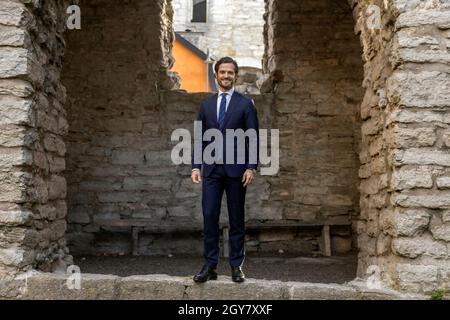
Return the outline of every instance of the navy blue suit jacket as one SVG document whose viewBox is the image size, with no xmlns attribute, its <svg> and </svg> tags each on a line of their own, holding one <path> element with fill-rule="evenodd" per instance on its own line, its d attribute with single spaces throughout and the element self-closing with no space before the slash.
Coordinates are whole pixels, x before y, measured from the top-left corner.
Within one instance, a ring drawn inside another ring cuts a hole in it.
<svg viewBox="0 0 450 320">
<path fill-rule="evenodd" d="M 245 144 L 245 164 L 237 164 L 237 144 L 235 139 L 234 150 L 234 154 L 235 160 L 233 164 L 226 164 L 226 154 L 224 154 L 224 168 L 228 176 L 233 177 L 241 177 L 246 169 L 257 169 L 257 165 L 259 158 L 259 128 L 257 114 L 255 107 L 252 100 L 244 96 L 235 90 L 232 96 L 225 115 L 224 126 L 221 131 L 224 143 L 226 145 L 226 129 L 241 129 L 245 131 L 252 129 L 256 130 L 256 137 L 257 141 L 256 156 L 257 161 L 253 164 L 249 163 L 249 150 L 248 138 Z M 202 137 L 206 130 L 214 128 L 220 130 L 217 118 L 217 104 L 218 94 L 216 93 L 201 103 L 200 109 L 197 120 L 202 122 Z M 196 163 L 192 156 L 192 169 L 202 169 L 202 173 L 204 177 L 208 177 L 216 164 Z M 207 141 L 202 143 L 202 154 L 206 146 L 213 141 Z"/>
</svg>

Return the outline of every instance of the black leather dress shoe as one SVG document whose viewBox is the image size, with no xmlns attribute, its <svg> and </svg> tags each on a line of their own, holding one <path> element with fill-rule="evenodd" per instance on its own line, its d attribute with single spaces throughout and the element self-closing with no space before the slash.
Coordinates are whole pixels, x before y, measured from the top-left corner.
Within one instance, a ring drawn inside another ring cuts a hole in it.
<svg viewBox="0 0 450 320">
<path fill-rule="evenodd" d="M 232 281 L 237 282 L 244 282 L 245 280 L 245 276 L 243 272 L 241 267 L 239 266 L 237 267 L 231 266 L 232 272 Z"/>
<path fill-rule="evenodd" d="M 207 265 L 204 265 L 199 273 L 194 276 L 193 280 L 200 283 L 205 282 L 209 280 L 217 280 L 217 275 L 216 270 Z"/>
</svg>

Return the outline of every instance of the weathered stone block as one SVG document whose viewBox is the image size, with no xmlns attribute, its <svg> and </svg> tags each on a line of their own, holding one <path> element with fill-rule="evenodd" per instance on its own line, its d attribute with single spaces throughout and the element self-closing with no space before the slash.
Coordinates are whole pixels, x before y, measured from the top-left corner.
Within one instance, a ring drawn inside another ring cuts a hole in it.
<svg viewBox="0 0 450 320">
<path fill-rule="evenodd" d="M 46 134 L 43 140 L 45 149 L 48 151 L 54 152 L 56 153 L 60 156 L 64 156 L 66 152 L 66 149 L 64 141 L 59 137 L 55 135 L 52 135 Z"/>
<path fill-rule="evenodd" d="M 373 195 L 371 194 L 376 194 L 381 190 L 387 187 L 388 185 L 387 177 L 386 173 L 381 175 L 374 175 L 369 178 L 370 179 L 365 179 L 361 180 L 360 187 L 360 191 L 363 193 Z"/>
<path fill-rule="evenodd" d="M 29 149 L 23 148 L 0 148 L 0 153 L 3 155 L 0 159 L 0 168 L 8 168 L 12 169 L 13 167 L 28 166 L 32 165 L 33 159 L 32 153 Z"/>
<path fill-rule="evenodd" d="M 397 238 L 393 239 L 392 244 L 392 249 L 396 254 L 410 258 L 415 258 L 419 256 L 424 255 L 439 259 L 444 259 L 448 257 L 447 246 L 441 242 L 435 241 L 429 236 L 421 236 L 423 237 L 407 238 Z"/>
<path fill-rule="evenodd" d="M 401 110 L 396 110 L 388 114 L 387 119 L 388 123 L 394 122 L 407 123 L 431 123 L 435 122 L 448 124 L 450 121 L 450 114 L 434 111 L 424 111 L 426 110 L 415 111 L 400 109 Z"/>
<path fill-rule="evenodd" d="M 57 199 L 63 199 L 66 197 L 67 191 L 66 179 L 63 177 L 55 175 L 52 175 L 50 181 L 48 181 L 48 196 L 50 200 Z"/>
<path fill-rule="evenodd" d="M 429 146 L 433 146 L 436 140 L 435 128 L 417 128 L 411 129 L 407 128 L 395 127 L 394 139 L 397 146 L 401 148 L 424 147 Z"/>
<path fill-rule="evenodd" d="M 37 132 L 21 126 L 13 125 L 4 125 L 0 133 L 0 146 L 9 147 L 24 147 L 33 148 L 33 144 L 38 138 Z"/>
<path fill-rule="evenodd" d="M 25 224 L 29 222 L 33 216 L 32 212 L 24 210 L 22 211 L 15 211 L 17 210 L 10 211 L 5 211 L 1 210 L 0 213 L 0 225 L 12 226 L 16 226 Z"/>
<path fill-rule="evenodd" d="M 365 135 L 374 135 L 378 133 L 383 127 L 383 124 L 382 119 L 378 118 L 370 118 L 372 119 L 363 122 L 361 129 L 362 134 Z"/>
<path fill-rule="evenodd" d="M 69 276 L 61 273 L 56 274 L 46 273 L 35 273 L 28 277 L 28 289 L 22 299 L 60 300 L 104 300 L 116 298 L 118 282 L 120 278 L 116 276 L 110 275 L 87 274 L 83 273 L 80 274 L 80 289 L 75 286 L 76 282 L 69 278 Z"/>
<path fill-rule="evenodd" d="M 395 211 L 394 218 L 395 225 L 398 235 L 411 237 L 416 236 L 420 234 L 427 229 L 430 221 L 431 214 L 427 211 L 423 209 L 414 209 L 406 210 L 398 209 Z"/>
<path fill-rule="evenodd" d="M 8 27 L 6 26 L 0 25 L 0 46 L 4 46 L 19 47 L 26 45 L 25 44 L 27 34 L 25 30 L 12 27 Z"/>
<path fill-rule="evenodd" d="M 28 227 L 5 227 L 0 232 L 0 241 L 9 244 L 9 248 L 13 244 L 17 244 L 29 248 L 34 248 L 37 244 L 39 240 L 39 236 L 37 231 Z"/>
<path fill-rule="evenodd" d="M 445 73 L 437 71 L 426 71 L 418 73 L 407 72 L 399 71 L 400 72 L 395 72 L 388 82 L 388 96 L 391 100 L 398 101 L 399 104 L 408 107 L 445 107 L 450 105 L 450 76 Z M 441 84 L 438 86 L 435 84 L 437 83 Z"/>
<path fill-rule="evenodd" d="M 47 155 L 49 160 L 50 172 L 56 174 L 63 172 L 66 168 L 66 162 L 65 158 L 51 155 Z"/>
<path fill-rule="evenodd" d="M 400 289 L 402 290 L 419 292 L 422 289 L 428 291 L 436 287 L 437 285 L 438 267 L 431 265 L 424 265 L 402 264 L 397 265 L 397 270 L 400 282 Z"/>
<path fill-rule="evenodd" d="M 445 151 L 441 151 L 427 150 L 417 148 L 414 148 L 403 151 L 399 151 L 395 152 L 394 157 L 395 163 L 400 165 L 403 164 L 428 165 L 450 166 L 450 152 Z"/>
<path fill-rule="evenodd" d="M 73 207 L 69 210 L 67 218 L 69 223 L 73 223 L 86 224 L 90 222 L 90 216 L 92 213 L 92 209 L 87 207 L 81 206 L 76 206 L 74 207 Z"/>
<path fill-rule="evenodd" d="M 399 49 L 398 61 L 394 62 L 397 64 L 402 63 L 409 63 L 407 62 L 416 63 L 438 63 L 447 64 L 450 59 L 450 54 L 445 50 L 435 50 L 431 49 L 429 50 L 413 49 L 407 48 Z M 436 99 L 432 101 L 437 101 Z"/>
<path fill-rule="evenodd" d="M 51 221 L 55 219 L 56 219 L 57 214 L 55 206 L 52 204 L 47 204 L 43 205 L 40 205 L 36 206 L 36 212 L 37 210 L 36 218 L 39 219 L 47 219 Z"/>
<path fill-rule="evenodd" d="M 34 88 L 33 87 L 29 82 L 19 79 L 0 79 L 0 95 L 10 95 L 19 97 L 24 98 L 28 97 L 34 92 Z"/>
<path fill-rule="evenodd" d="M 218 295 L 214 292 L 220 292 L 220 299 L 251 299 L 249 300 L 258 299 L 282 299 L 287 293 L 281 282 L 275 281 L 264 281 L 251 279 L 247 279 L 242 285 L 237 287 L 227 278 L 220 275 L 218 281 L 212 281 L 200 286 L 189 286 L 186 290 L 187 297 L 190 299 L 198 299 L 202 296 L 202 299 L 217 299 Z"/>
<path fill-rule="evenodd" d="M 6 47 L 0 47 L 0 78 L 22 77 L 27 75 L 29 71 L 28 64 L 28 51 L 22 48 Z"/>
<path fill-rule="evenodd" d="M 391 203 L 394 205 L 399 205 L 405 207 L 421 207 L 438 209 L 442 207 L 450 206 L 450 191 L 441 191 L 433 190 L 426 192 L 422 192 L 419 194 L 409 194 L 405 193 L 399 194 L 393 194 L 391 198 Z"/>
<path fill-rule="evenodd" d="M 378 157 L 371 159 L 372 161 L 361 166 L 360 165 L 359 172 L 359 177 L 362 178 L 368 178 L 373 175 L 380 174 L 382 174 L 386 172 L 387 165 L 385 160 L 384 157 Z"/>
<path fill-rule="evenodd" d="M 433 225 L 430 229 L 433 236 L 436 240 L 443 240 L 449 242 L 450 242 L 450 226 L 447 222 L 447 224 L 437 225 Z"/>
<path fill-rule="evenodd" d="M 120 287 L 118 294 L 118 299 L 154 299 L 158 300 L 163 299 L 175 299 L 180 300 L 184 298 L 186 279 L 179 277 L 170 277 L 166 275 L 143 275 L 141 276 L 133 276 L 124 278 L 121 280 Z"/>
<path fill-rule="evenodd" d="M 52 222 L 49 227 L 50 227 L 50 240 L 53 241 L 57 240 L 63 237 L 64 237 L 67 226 L 67 224 L 65 220 L 57 220 L 53 222 Z"/>
<path fill-rule="evenodd" d="M 377 255 L 383 255 L 391 251 L 391 247 L 392 237 L 383 233 L 380 233 L 377 239 L 376 244 L 376 251 Z"/>
<path fill-rule="evenodd" d="M 439 48 L 439 42 L 437 37 L 429 36 L 419 36 L 417 35 L 413 32 L 411 32 L 411 29 L 402 29 L 404 30 L 399 30 L 399 32 L 397 32 L 398 42 L 399 46 L 403 48 L 412 48 L 420 46 L 426 45 Z"/>
<path fill-rule="evenodd" d="M 144 195 L 140 195 L 134 192 L 123 192 L 115 191 L 117 192 L 100 193 L 98 194 L 98 198 L 99 202 L 105 203 L 126 202 L 124 203 L 130 202 L 128 203 L 136 202 L 140 201 Z"/>
<path fill-rule="evenodd" d="M 449 222 L 450 222 L 450 210 L 444 210 L 442 213 L 442 220 L 444 223 Z"/>
<path fill-rule="evenodd" d="M 144 154 L 142 151 L 130 150 L 114 150 L 112 154 L 112 163 L 115 164 L 125 165 L 142 164 L 144 163 Z"/>
<path fill-rule="evenodd" d="M 430 188 L 433 186 L 432 175 L 432 169 L 427 167 L 401 167 L 393 172 L 391 183 L 391 187 L 397 190 L 409 189 L 418 188 Z"/>
<path fill-rule="evenodd" d="M 450 10 L 440 11 L 430 9 L 417 10 L 413 10 L 407 11 L 401 14 L 397 19 L 396 24 L 396 28 L 400 29 L 408 27 L 417 27 L 427 25 L 434 25 L 440 28 L 450 28 Z"/>
<path fill-rule="evenodd" d="M 450 188 L 450 177 L 441 176 L 436 178 L 436 184 L 439 189 L 446 189 Z"/>
<path fill-rule="evenodd" d="M 25 124 L 23 125 L 34 126 L 34 117 L 32 108 L 34 103 L 30 100 L 24 99 L 12 96 L 4 96 L 0 95 L 0 104 L 3 108 L 0 108 L 0 125 L 8 125 L 13 124 L 20 125 Z"/>
<path fill-rule="evenodd" d="M 172 183 L 168 178 L 160 177 L 126 177 L 123 182 L 123 190 L 140 190 L 157 191 L 155 190 L 162 191 L 169 191 L 171 187 Z"/>
<path fill-rule="evenodd" d="M 11 26 L 20 26 L 24 21 L 26 10 L 25 6 L 21 3 L 12 1 L 3 1 L 0 10 L 0 24 Z"/>
<path fill-rule="evenodd" d="M 10 266 L 14 266 L 19 267 L 30 264 L 34 260 L 35 252 L 31 250 L 26 250 L 19 248 L 5 248 L 7 249 L 0 248 L 0 263 Z"/>
</svg>

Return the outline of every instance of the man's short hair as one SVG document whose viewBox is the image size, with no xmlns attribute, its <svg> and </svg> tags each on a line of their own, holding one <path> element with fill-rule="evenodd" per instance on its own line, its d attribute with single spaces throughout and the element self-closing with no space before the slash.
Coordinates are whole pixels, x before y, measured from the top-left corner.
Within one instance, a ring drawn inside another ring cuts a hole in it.
<svg viewBox="0 0 450 320">
<path fill-rule="evenodd" d="M 217 61 L 214 67 L 215 72 L 217 75 L 220 65 L 226 63 L 233 63 L 235 67 L 235 73 L 238 74 L 239 69 L 238 65 L 236 61 L 230 57 L 226 56 L 228 57 L 223 57 Z"/>
</svg>

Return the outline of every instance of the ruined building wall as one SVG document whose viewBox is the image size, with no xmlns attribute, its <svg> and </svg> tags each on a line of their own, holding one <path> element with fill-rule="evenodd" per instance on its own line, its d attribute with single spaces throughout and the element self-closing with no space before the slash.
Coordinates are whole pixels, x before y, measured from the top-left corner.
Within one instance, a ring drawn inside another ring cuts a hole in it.
<svg viewBox="0 0 450 320">
<path fill-rule="evenodd" d="M 159 90 L 158 62 L 163 65 L 160 43 L 159 13 L 163 8 L 143 1 L 132 1 L 122 6 L 100 2 L 81 3 L 83 10 L 83 30 L 67 33 L 68 52 L 65 59 L 64 82 L 68 92 L 67 106 L 70 128 L 68 139 L 68 179 L 69 227 L 67 235 L 72 253 L 130 253 L 130 228 L 105 227 L 98 221 L 116 221 L 129 218 L 146 218 L 156 225 L 166 222 L 174 222 L 180 225 L 197 223 L 201 225 L 200 187 L 190 182 L 190 165 L 178 166 L 171 164 L 170 153 L 173 145 L 170 141 L 172 130 L 179 128 L 192 129 L 201 100 L 206 96 L 201 94 L 193 95 Z M 248 191 L 246 220 L 298 220 L 310 223 L 327 220 L 331 222 L 342 219 L 348 221 L 349 210 L 355 211 L 351 198 L 358 199 L 347 182 L 342 186 L 336 184 L 331 191 L 313 181 L 315 191 L 322 189 L 326 191 L 320 195 L 309 195 L 310 189 L 302 185 L 295 185 L 299 177 L 303 180 L 321 173 L 311 154 L 306 154 L 299 165 L 297 157 L 302 151 L 288 155 L 282 153 L 282 174 L 278 177 L 259 177 Z M 309 120 L 285 122 L 286 114 L 275 115 L 272 94 L 254 96 L 262 128 L 282 128 L 281 135 L 286 136 L 299 129 L 309 133 L 309 143 L 322 139 L 323 143 L 318 148 L 325 158 L 334 151 L 328 150 L 332 144 L 339 144 L 336 158 L 343 157 L 335 167 L 322 174 L 332 181 L 342 180 L 356 172 L 355 166 L 351 164 L 353 133 L 342 133 L 343 138 L 327 138 L 331 131 L 345 130 L 345 124 L 350 123 L 350 131 L 354 130 L 351 120 L 342 120 L 348 116 L 329 121 L 331 128 L 318 131 L 319 117 L 312 115 L 314 129 Z M 283 230 L 282 234 L 256 235 L 248 237 L 248 251 L 288 249 L 309 253 L 319 250 L 320 228 L 296 239 L 296 232 Z M 201 243 L 171 240 L 164 243 L 144 233 L 141 239 L 140 253 L 185 252 L 201 252 Z M 341 243 L 341 247 L 348 252 L 350 245 L 349 233 L 345 230 Z M 303 131 L 297 136 L 281 143 L 295 147 L 295 140 L 302 139 Z M 290 167 L 294 162 L 302 171 L 299 176 L 293 176 Z M 304 197 L 315 197 L 324 203 L 311 203 Z M 273 240 L 286 241 L 283 245 L 272 245 Z M 341 170 L 347 170 L 338 177 L 332 176 Z M 285 106 L 295 100 L 295 92 Z M 227 221 L 226 208 L 221 220 Z M 305 162 L 311 167 L 301 168 Z M 311 145 L 302 150 L 313 149 Z M 310 211 L 303 210 L 309 205 Z M 89 60 L 84 59 L 89 53 Z M 349 53 L 344 50 L 341 55 Z M 323 208 L 324 214 L 318 211 Z"/>
<path fill-rule="evenodd" d="M 379 188 L 387 191 L 387 196 L 384 200 L 385 204 L 379 212 L 378 239 L 374 255 L 373 243 L 368 247 L 371 258 L 369 263 L 376 264 L 386 271 L 383 278 L 390 285 L 404 290 L 429 292 L 439 288 L 450 288 L 449 240 L 450 230 L 448 223 L 448 168 L 449 153 L 447 139 L 448 133 L 449 77 L 448 73 L 450 59 L 449 50 L 450 6 L 449 2 L 427 1 L 421 2 L 393 1 L 384 10 L 383 29 L 380 34 L 361 33 L 367 42 L 367 51 L 374 51 L 377 56 L 384 55 L 385 64 L 390 63 L 392 73 L 385 82 L 385 90 L 382 94 L 383 99 L 373 99 L 369 107 L 372 114 L 380 112 L 382 121 L 368 119 L 368 133 L 381 135 L 386 152 L 387 174 Z M 373 89 L 381 85 L 373 81 Z M 371 61 L 377 59 L 368 54 Z M 380 61 L 375 69 L 380 70 Z"/>
<path fill-rule="evenodd" d="M 264 71 L 268 77 L 261 90 L 275 93 L 274 110 L 275 114 L 274 127 L 280 129 L 280 146 L 281 170 L 279 176 L 271 181 L 272 192 L 269 205 L 280 208 L 280 214 L 286 219 L 296 219 L 308 222 L 319 221 L 333 223 L 344 223 L 359 215 L 358 171 L 359 165 L 357 154 L 360 122 L 358 110 L 363 91 L 361 87 L 363 68 L 360 56 L 361 51 L 358 39 L 353 32 L 354 24 L 350 8 L 345 1 L 298 1 L 266 1 L 266 20 L 265 32 L 266 50 L 264 60 Z M 335 240 L 345 247 L 350 247 L 348 235 L 344 233 L 345 239 L 337 236 Z"/>
<path fill-rule="evenodd" d="M 355 232 L 358 238 L 358 276 L 367 277 L 368 268 L 388 286 L 413 291 L 427 291 L 448 286 L 449 281 L 447 208 L 446 179 L 447 174 L 446 115 L 448 79 L 448 3 L 428 1 L 423 2 L 394 1 L 349 1 L 354 17 L 355 31 L 360 37 L 364 67 L 364 98 L 358 111 L 362 121 L 359 146 L 356 150 L 359 154 L 359 185 L 361 214 L 352 217 Z M 300 25 L 312 20 L 293 13 L 310 9 L 322 19 L 320 28 L 326 29 L 330 19 L 322 15 L 332 8 L 345 8 L 345 2 L 273 1 L 267 2 L 268 20 L 272 22 L 266 25 L 266 51 L 264 68 L 269 75 L 264 85 L 266 90 L 295 92 L 296 88 L 288 74 L 304 85 L 306 96 L 312 98 L 326 94 L 327 73 L 317 84 L 305 71 L 309 70 L 310 62 L 304 63 L 300 54 L 288 56 L 278 48 L 294 47 L 285 36 L 277 43 L 277 36 L 285 25 L 280 22 L 298 18 Z M 368 7 L 376 3 L 381 10 L 381 30 L 369 30 L 367 24 L 369 16 Z M 356 55 L 350 54 L 337 66 L 343 66 L 352 79 L 362 67 Z M 305 48 L 316 51 L 322 37 L 318 37 Z M 353 88 L 344 92 L 357 92 L 357 80 Z M 321 64 L 333 63 L 332 59 L 322 59 Z M 327 68 L 331 73 L 338 74 L 338 68 Z M 317 143 L 312 143 L 310 149 L 318 151 Z M 286 26 L 285 32 L 288 36 L 292 26 Z M 289 60 L 298 60 L 296 68 Z M 307 25 L 298 29 L 311 31 Z M 319 105 L 318 110 L 326 110 L 325 115 L 330 112 Z M 352 47 L 354 53 L 359 52 L 360 48 Z M 355 42 L 346 41 L 345 46 L 350 45 Z M 348 176 L 338 182 L 348 181 Z M 346 101 L 360 102 L 352 98 Z M 331 128 L 329 122 L 324 128 Z M 339 38 L 343 33 L 335 33 Z M 300 39 L 309 39 L 303 35 Z M 333 37 L 329 43 L 335 43 Z M 327 167 L 329 162 L 321 165 Z"/>
<path fill-rule="evenodd" d="M 32 267 L 48 270 L 70 261 L 65 244 L 66 217 L 67 207 L 64 199 L 66 195 L 66 182 L 62 173 L 65 168 L 65 148 L 64 137 L 67 132 L 66 112 L 64 108 L 65 92 L 60 80 L 64 42 L 62 35 L 64 28 L 64 1 L 32 2 L 26 5 L 21 1 L 2 0 L 0 7 L 0 178 L 0 277 L 9 274 Z"/>
<path fill-rule="evenodd" d="M 361 199 L 360 198 L 361 216 L 355 222 L 355 230 L 358 237 L 358 275 L 362 277 L 367 276 L 366 272 L 371 265 L 376 265 L 378 270 L 385 269 L 384 265 L 379 263 L 383 257 L 393 257 L 390 247 L 391 239 L 386 229 L 381 223 L 382 215 L 392 211 L 392 207 L 389 203 L 390 191 L 388 185 L 393 173 L 388 160 L 389 149 L 393 147 L 393 138 L 386 129 L 386 118 L 389 113 L 387 106 L 386 91 L 387 79 L 392 75 L 393 67 L 391 63 L 392 43 L 394 34 L 393 25 L 394 16 L 391 10 L 383 15 L 383 37 L 380 30 L 369 30 L 367 26 L 368 17 L 366 13 L 368 2 L 358 2 L 352 4 L 356 23 L 355 32 L 360 35 L 363 52 L 362 58 L 365 63 L 365 77 L 362 85 L 366 91 L 360 108 L 362 124 L 361 129 L 361 147 L 359 151 L 361 166 L 359 170 Z M 384 274 L 389 276 L 389 272 Z"/>
<path fill-rule="evenodd" d="M 359 173 L 361 180 L 361 216 L 356 225 L 359 251 L 358 276 L 367 276 L 367 268 L 373 265 L 372 270 L 380 275 L 385 284 L 403 290 L 429 292 L 435 289 L 449 287 L 449 229 L 446 215 L 448 204 L 446 190 L 448 147 L 446 143 L 448 93 L 449 84 L 448 70 L 449 57 L 448 50 L 449 4 L 430 1 L 419 2 L 400 0 L 376 3 L 381 9 L 381 30 L 367 30 L 367 8 L 371 1 L 349 1 L 354 8 L 356 26 L 355 31 L 360 34 L 365 64 L 365 97 L 361 106 L 362 142 L 360 153 L 361 167 Z"/>
<path fill-rule="evenodd" d="M 158 13 L 162 9 L 143 1 L 134 1 L 123 8 L 113 4 L 82 3 L 84 28 L 67 34 L 68 49 L 63 79 L 68 91 L 68 109 L 70 129 L 68 140 L 68 182 L 69 222 L 68 239 L 73 253 L 100 252 L 130 253 L 130 231 L 112 227 L 101 227 L 99 221 L 132 218 L 147 218 L 156 225 L 168 221 L 183 224 L 201 223 L 200 188 L 190 182 L 190 165 L 176 167 L 170 160 L 172 130 L 179 128 L 192 128 L 203 94 L 192 95 L 159 90 L 158 64 L 164 56 L 161 52 Z M 357 169 L 354 147 L 355 105 L 358 90 L 353 88 L 357 73 L 348 75 L 347 68 L 353 68 L 352 45 L 345 42 L 353 36 L 351 16 L 348 9 L 346 21 L 336 29 L 342 34 L 335 43 L 335 49 L 309 52 L 304 48 L 318 35 L 313 33 L 301 48 L 296 45 L 286 50 L 297 56 L 303 55 L 305 65 L 312 61 L 308 71 L 317 77 L 313 85 L 306 82 L 277 89 L 278 99 L 274 104 L 271 93 L 254 97 L 262 128 L 281 128 L 281 171 L 278 177 L 259 177 L 248 191 L 246 220 L 293 220 L 307 222 L 349 222 L 349 216 L 357 212 L 357 195 L 355 181 Z M 273 250 L 288 248 L 306 253 L 319 250 L 320 229 L 304 232 L 305 238 L 296 238 L 296 232 L 277 234 L 248 236 L 248 250 Z M 178 252 L 196 252 L 200 250 L 198 244 L 172 240 L 166 242 L 166 249 Z M 143 234 L 140 253 L 158 253 L 157 240 Z M 340 250 L 348 251 L 350 247 L 349 230 L 338 231 L 332 243 L 338 243 Z M 331 29 L 322 29 L 318 18 L 305 32 L 332 33 Z M 286 78 L 294 79 L 296 65 L 286 70 Z M 291 246 L 271 244 L 273 240 L 287 241 Z M 340 58 L 350 62 L 344 68 L 338 65 Z M 331 12 L 325 19 L 337 19 L 337 12 Z M 314 90 L 317 96 L 309 98 L 306 90 Z M 335 111 L 332 104 L 341 104 L 342 112 Z M 297 24 L 297 20 L 285 25 L 290 30 Z M 327 79 L 319 91 L 320 77 Z M 319 63 L 324 59 L 330 59 L 325 66 Z M 228 221 L 225 209 L 221 220 Z M 117 231 L 129 231 L 121 236 Z M 330 65 L 337 73 L 330 72 Z M 89 51 L 89 60 L 84 59 Z"/>
<path fill-rule="evenodd" d="M 164 139 L 168 123 L 163 117 L 159 91 L 174 86 L 166 72 L 171 66 L 170 47 L 173 40 L 171 25 L 172 13 L 167 1 L 130 1 L 120 4 L 109 1 L 81 1 L 83 24 L 81 30 L 67 32 L 68 51 L 65 60 L 63 82 L 67 88 L 68 97 L 66 105 L 70 127 L 68 138 L 68 162 L 66 174 L 68 181 L 69 227 L 67 237 L 71 246 L 92 247 L 93 233 L 99 231 L 97 219 L 146 218 L 157 221 L 167 216 L 166 207 L 174 210 L 170 205 L 170 192 L 177 169 L 170 161 L 170 141 Z"/>
</svg>

